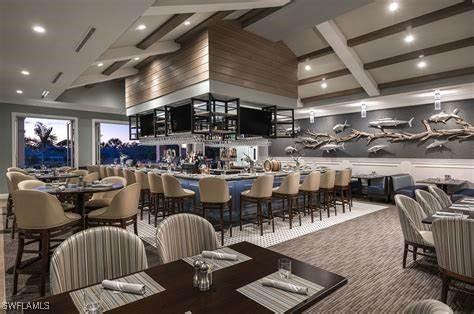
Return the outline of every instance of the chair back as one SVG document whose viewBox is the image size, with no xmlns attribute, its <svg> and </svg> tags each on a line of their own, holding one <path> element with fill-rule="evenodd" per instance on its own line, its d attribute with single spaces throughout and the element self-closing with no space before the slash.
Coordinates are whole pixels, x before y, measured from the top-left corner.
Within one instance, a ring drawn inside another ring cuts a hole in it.
<svg viewBox="0 0 474 314">
<path fill-rule="evenodd" d="M 83 181 L 87 183 L 91 183 L 99 180 L 99 173 L 97 172 L 92 172 L 90 173 L 89 173 L 83 177 Z"/>
<path fill-rule="evenodd" d="M 113 167 L 113 170 L 114 176 L 123 177 L 123 172 L 121 167 L 120 166 L 117 166 Z"/>
<path fill-rule="evenodd" d="M 25 180 L 18 183 L 18 189 L 21 190 L 35 190 L 39 187 L 47 185 L 43 182 L 38 180 Z"/>
<path fill-rule="evenodd" d="M 62 172 L 70 172 L 76 170 L 72 167 L 68 166 L 64 166 L 56 168 L 57 171 Z"/>
<path fill-rule="evenodd" d="M 329 189 L 333 189 L 335 185 L 335 181 L 336 171 L 331 169 L 321 174 L 320 184 L 320 188 Z"/>
<path fill-rule="evenodd" d="M 299 191 L 300 179 L 300 173 L 298 172 L 293 172 L 295 173 L 288 174 L 282 181 L 279 187 L 274 192 L 281 194 L 292 195 L 297 194 Z"/>
<path fill-rule="evenodd" d="M 200 201 L 203 203 L 227 203 L 230 199 L 229 191 L 229 187 L 227 181 L 221 178 L 215 177 L 206 177 L 199 180 L 199 185 Z"/>
<path fill-rule="evenodd" d="M 78 169 L 80 170 L 73 170 L 69 172 L 69 173 L 83 177 L 83 181 L 84 179 L 88 173 L 88 171 L 86 170 L 82 170 Z M 74 178 L 69 178 L 65 181 L 68 183 L 74 184 L 78 184 L 80 180 L 79 181 L 79 177 L 72 177 Z"/>
<path fill-rule="evenodd" d="M 264 175 L 257 177 L 253 182 L 252 186 L 247 196 L 251 197 L 260 198 L 269 198 L 272 196 L 273 188 L 274 176 L 272 175 Z"/>
<path fill-rule="evenodd" d="M 18 184 L 23 181 L 28 180 L 36 180 L 36 178 L 32 176 L 23 174 L 24 173 L 14 171 L 12 172 L 7 172 L 6 174 L 8 189 L 9 189 L 9 193 L 13 193 L 13 192 L 18 190 Z"/>
<path fill-rule="evenodd" d="M 178 197 L 186 194 L 179 181 L 172 175 L 168 174 L 164 174 L 160 177 L 162 177 L 163 186 L 163 190 L 165 195 L 165 197 Z"/>
<path fill-rule="evenodd" d="M 27 175 L 28 173 L 27 171 L 21 168 L 15 167 L 9 167 L 8 169 L 7 167 L 7 172 L 17 172 Z"/>
<path fill-rule="evenodd" d="M 347 168 L 340 171 L 337 171 L 335 177 L 335 181 L 334 185 L 337 186 L 342 187 L 340 186 L 346 187 L 344 186 L 349 186 L 351 180 L 351 176 L 352 170 L 349 168 Z"/>
<path fill-rule="evenodd" d="M 318 171 L 312 171 L 311 173 L 306 176 L 303 182 L 300 187 L 300 190 L 305 191 L 309 191 L 314 192 L 319 190 L 321 177 L 321 173 Z"/>
<path fill-rule="evenodd" d="M 392 182 L 393 190 L 396 191 L 402 188 L 412 186 L 414 185 L 414 181 L 411 175 L 407 174 L 399 174 L 401 175 L 396 175 L 392 176 Z"/>
<path fill-rule="evenodd" d="M 92 228 L 79 232 L 71 236 L 61 243 L 55 250 L 51 258 L 50 267 L 50 272 L 51 294 L 56 294 L 98 283 L 105 279 L 111 279 L 146 269 L 148 265 L 145 248 L 141 239 L 133 233 L 121 228 L 109 226 Z"/>
<path fill-rule="evenodd" d="M 422 219 L 426 217 L 426 215 L 420 205 L 413 199 L 404 195 L 396 195 L 395 200 L 396 206 L 398 210 L 399 218 L 403 235 L 405 240 L 413 243 L 424 244 L 424 240 L 419 231 L 424 231 L 429 228 L 423 226 Z"/>
<path fill-rule="evenodd" d="M 98 165 L 90 165 L 86 166 L 86 167 L 89 173 L 97 172 L 98 174 L 100 171 L 100 166 Z"/>
<path fill-rule="evenodd" d="M 142 171 L 135 171 L 135 175 L 136 183 L 139 183 L 141 187 L 142 190 L 146 190 L 150 189 L 149 181 L 148 180 L 148 174 Z"/>
<path fill-rule="evenodd" d="M 166 263 L 178 260 L 187 257 L 199 254 L 204 250 L 214 250 L 218 248 L 218 242 L 215 231 L 210 222 L 197 215 L 184 213 L 169 216 L 159 223 L 156 233 L 157 245 L 157 249 L 160 263 Z"/>
<path fill-rule="evenodd" d="M 121 190 L 113 190 L 113 191 L 94 193 L 91 198 L 92 199 L 111 199 Z M 126 182 L 125 178 L 112 176 L 111 177 L 107 177 L 101 180 L 101 183 L 112 184 L 121 184 L 125 187 L 126 186 Z"/>
<path fill-rule="evenodd" d="M 15 214 L 18 228 L 23 229 L 31 229 L 35 230 L 40 229 L 49 229 L 63 225 L 69 221 L 65 214 L 60 202 L 55 196 L 45 192 L 34 190 L 17 190 L 12 195 L 15 206 Z"/>
<path fill-rule="evenodd" d="M 162 180 L 161 175 L 157 173 L 149 172 L 148 175 L 148 179 L 150 190 L 151 193 L 156 194 L 163 194 L 164 192 L 163 188 L 163 184 Z"/>
<path fill-rule="evenodd" d="M 100 179 L 102 179 L 106 177 L 107 177 L 106 168 L 105 166 L 101 165 L 99 167 Z"/>
<path fill-rule="evenodd" d="M 110 166 L 106 166 L 105 170 L 106 172 L 106 177 L 110 177 L 115 176 L 114 169 L 114 168 Z"/>
<path fill-rule="evenodd" d="M 430 185 L 428 186 L 428 190 L 433 196 L 437 197 L 436 198 L 443 208 L 446 208 L 451 206 L 452 204 L 452 202 L 449 196 L 441 189 L 436 186 Z"/>
<path fill-rule="evenodd" d="M 113 198 L 108 208 L 107 212 L 104 216 L 108 218 L 112 218 L 119 219 L 131 217 L 138 213 L 138 207 L 140 195 L 140 186 L 137 182 L 133 184 L 125 187 L 118 192 Z"/>
<path fill-rule="evenodd" d="M 136 183 L 135 172 L 129 169 L 124 169 L 123 171 L 123 175 L 126 180 L 127 184 L 128 185 L 132 185 L 130 184 Z"/>
<path fill-rule="evenodd" d="M 415 302 L 410 304 L 403 309 L 402 313 L 405 314 L 453 314 L 452 310 L 449 306 L 442 302 L 437 300 L 431 299 L 426 299 L 424 300 L 419 300 Z"/>
<path fill-rule="evenodd" d="M 437 211 L 441 211 L 443 208 L 436 198 L 430 193 L 423 190 L 417 189 L 415 192 L 417 202 L 420 204 L 424 211 L 427 216 L 431 215 L 436 214 Z"/>
</svg>

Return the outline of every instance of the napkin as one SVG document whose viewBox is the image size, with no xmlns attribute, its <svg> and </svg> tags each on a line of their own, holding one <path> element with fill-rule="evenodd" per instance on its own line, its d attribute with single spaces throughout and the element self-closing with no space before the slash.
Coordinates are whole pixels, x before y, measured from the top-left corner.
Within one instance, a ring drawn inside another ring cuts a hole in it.
<svg viewBox="0 0 474 314">
<path fill-rule="evenodd" d="M 146 289 L 145 285 L 141 284 L 130 283 L 117 281 L 109 280 L 103 280 L 102 283 L 102 287 L 107 289 L 124 292 L 128 293 L 144 295 L 146 290 Z"/>
<path fill-rule="evenodd" d="M 470 204 L 474 204 L 474 200 L 469 200 L 463 199 L 465 200 L 461 200 L 461 203 Z"/>
<path fill-rule="evenodd" d="M 223 253 L 219 252 L 211 251 L 202 251 L 201 255 L 202 255 L 203 258 L 207 258 L 211 259 L 212 258 L 222 260 L 238 261 L 238 256 L 234 254 Z"/>
<path fill-rule="evenodd" d="M 264 286 L 276 288 L 282 290 L 289 292 L 305 295 L 308 295 L 308 288 L 306 287 L 299 286 L 289 283 L 281 281 L 264 278 L 262 281 L 262 285 Z"/>
<path fill-rule="evenodd" d="M 436 214 L 436 215 L 443 216 L 460 216 L 460 214 L 459 213 L 445 212 L 441 211 L 437 211 Z"/>
</svg>

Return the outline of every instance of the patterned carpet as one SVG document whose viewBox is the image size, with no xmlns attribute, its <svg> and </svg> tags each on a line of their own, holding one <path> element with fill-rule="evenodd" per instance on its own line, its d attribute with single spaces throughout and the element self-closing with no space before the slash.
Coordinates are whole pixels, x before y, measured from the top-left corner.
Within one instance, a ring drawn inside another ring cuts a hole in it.
<svg viewBox="0 0 474 314">
<path fill-rule="evenodd" d="M 359 214 L 357 205 L 352 214 L 337 215 L 338 222 L 332 221 L 323 216 L 322 226 L 317 219 L 313 230 L 309 230 L 308 223 L 303 222 L 303 227 L 295 226 L 292 233 L 288 232 L 287 222 L 280 228 L 287 231 L 275 236 L 269 236 L 262 245 L 272 245 L 270 249 L 344 276 L 348 278 L 349 283 L 308 310 L 313 313 L 355 312 L 388 313 L 398 312 L 412 301 L 430 298 L 439 299 L 441 283 L 434 264 L 426 259 L 415 263 L 409 262 L 406 269 L 401 268 L 402 252 L 402 236 L 396 211 L 392 205 L 385 209 L 380 206 L 372 207 L 367 205 L 366 214 Z M 38 276 L 21 275 L 19 283 L 19 294 L 12 298 L 12 272 L 16 249 L 16 241 L 12 241 L 9 234 L 4 234 L 6 278 L 6 294 L 8 300 L 30 300 L 38 297 Z M 449 292 L 448 304 L 457 311 L 470 312 L 474 311 L 474 297 L 469 295 L 457 292 Z M 234 228 L 235 233 L 232 241 L 239 239 L 247 234 L 258 234 L 258 230 L 253 226 L 244 229 L 243 233 L 237 232 L 238 228 Z M 150 266 L 157 262 L 157 257 L 153 246 L 147 243 L 147 254 Z M 226 243 L 231 240 L 226 235 Z M 249 238 L 261 238 L 257 235 Z M 267 233 L 272 230 L 267 226 Z"/>
</svg>

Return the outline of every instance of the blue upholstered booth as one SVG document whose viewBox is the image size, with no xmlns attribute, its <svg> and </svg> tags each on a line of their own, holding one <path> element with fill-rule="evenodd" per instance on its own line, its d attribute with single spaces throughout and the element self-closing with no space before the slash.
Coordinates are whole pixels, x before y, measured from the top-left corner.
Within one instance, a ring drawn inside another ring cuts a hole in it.
<svg viewBox="0 0 474 314">
<path fill-rule="evenodd" d="M 414 199 L 415 197 L 415 191 L 416 189 L 427 190 L 427 186 L 425 185 L 417 185 L 415 184 L 412 176 L 408 174 L 401 174 L 399 175 L 395 175 L 391 177 L 394 194 L 400 194 L 405 195 Z"/>
<path fill-rule="evenodd" d="M 467 188 L 455 192 L 451 197 L 453 202 L 454 202 L 465 197 L 474 197 L 474 189 L 471 189 Z"/>
</svg>

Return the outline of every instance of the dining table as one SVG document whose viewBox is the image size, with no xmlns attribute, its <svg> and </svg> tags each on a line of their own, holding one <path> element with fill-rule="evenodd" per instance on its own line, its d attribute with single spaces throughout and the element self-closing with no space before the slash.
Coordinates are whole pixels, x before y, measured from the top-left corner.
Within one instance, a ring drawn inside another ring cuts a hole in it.
<svg viewBox="0 0 474 314">
<path fill-rule="evenodd" d="M 464 198 L 456 201 L 456 202 L 440 211 L 432 215 L 430 215 L 422 219 L 422 223 L 427 224 L 432 224 L 434 220 L 444 217 L 461 217 L 461 215 L 466 218 L 470 219 L 474 219 L 474 198 L 468 198 Z"/>
<path fill-rule="evenodd" d="M 56 173 L 50 172 L 48 173 L 34 173 L 33 176 L 34 176 L 39 180 L 45 182 L 51 182 L 61 180 L 65 180 L 73 178 L 76 178 L 80 176 L 79 174 L 71 173 Z"/>
<path fill-rule="evenodd" d="M 264 305 L 263 299 L 267 299 L 274 295 L 286 296 L 274 301 L 281 306 L 285 307 L 287 313 L 299 312 L 308 309 L 334 292 L 348 282 L 346 278 L 334 273 L 289 257 L 271 250 L 246 242 L 242 242 L 225 247 L 236 251 L 239 255 L 247 257 L 239 263 L 213 271 L 211 288 L 207 291 L 201 291 L 193 286 L 194 267 L 184 259 L 153 266 L 134 275 L 148 278 L 142 282 L 150 284 L 145 288 L 150 291 L 156 286 L 161 287 L 160 291 L 149 295 L 107 310 L 107 313 L 150 313 L 154 312 L 169 313 L 272 313 L 268 304 Z M 316 290 L 312 290 L 305 296 L 272 288 L 267 295 L 261 294 L 261 299 L 252 297 L 248 288 L 253 284 L 255 289 L 253 293 L 259 294 L 266 289 L 259 281 L 263 278 L 267 278 L 278 273 L 278 261 L 282 258 L 288 258 L 292 263 L 291 277 L 307 283 L 309 287 L 320 287 Z M 88 288 L 67 292 L 40 299 L 41 302 L 49 302 L 49 313 L 77 313 L 82 311 L 73 300 L 78 295 L 83 295 L 87 289 L 97 289 L 97 285 L 92 285 Z M 127 299 L 126 292 L 116 292 L 112 298 L 119 300 Z"/>
<path fill-rule="evenodd" d="M 451 178 L 424 178 L 426 179 L 418 180 L 417 183 L 418 183 L 435 185 L 441 189 L 446 193 L 448 193 L 448 188 L 451 186 L 455 187 L 460 186 L 466 183 L 468 181 L 466 180 L 457 179 Z"/>
</svg>

